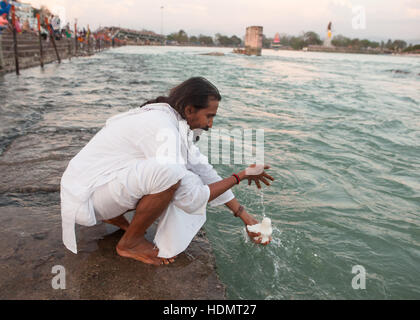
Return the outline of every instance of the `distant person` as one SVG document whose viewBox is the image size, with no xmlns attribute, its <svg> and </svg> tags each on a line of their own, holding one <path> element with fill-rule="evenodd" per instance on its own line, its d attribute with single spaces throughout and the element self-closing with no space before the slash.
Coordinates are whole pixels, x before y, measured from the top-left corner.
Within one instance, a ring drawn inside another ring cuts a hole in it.
<svg viewBox="0 0 420 320">
<path fill-rule="evenodd" d="M 23 25 L 22 30 L 24 32 L 30 32 L 32 31 L 30 27 L 30 24 L 28 19 L 26 19 Z"/>
<path fill-rule="evenodd" d="M 9 23 L 7 19 L 7 13 L 4 13 L 0 15 L 0 74 L 4 73 L 4 60 L 2 44 L 2 32 L 8 27 Z"/>
<path fill-rule="evenodd" d="M 19 17 L 16 17 L 15 22 L 15 26 L 14 26 L 17 33 L 20 33 L 18 34 L 22 33 L 22 24 Z"/>
<path fill-rule="evenodd" d="M 269 180 L 275 180 L 265 172 L 270 166 L 261 165 L 252 165 L 247 169 L 224 179 L 219 176 L 208 160 L 193 143 L 193 139 L 203 130 L 209 130 L 213 125 L 213 120 L 217 113 L 221 97 L 217 88 L 204 78 L 197 77 L 189 79 L 172 89 L 168 97 L 160 97 L 144 104 L 140 107 L 110 118 L 106 124 L 70 162 L 61 179 L 61 209 L 64 245 L 70 250 L 77 254 L 75 223 L 91 227 L 100 221 L 118 226 L 125 232 L 115 249 L 120 256 L 156 265 L 172 263 L 177 255 L 185 250 L 206 221 L 206 205 L 216 206 L 225 205 L 246 225 L 254 225 L 258 223 L 237 200 L 230 189 L 244 180 L 248 180 L 249 186 L 253 180 L 260 189 L 260 182 L 270 186 Z M 153 244 L 145 239 L 145 231 L 160 217 Z M 262 244 L 260 235 L 247 231 L 251 241 Z M 130 224 L 123 215 L 130 210 L 137 210 Z"/>
<path fill-rule="evenodd" d="M 4 60 L 2 44 L 2 32 L 9 26 L 8 17 L 11 9 L 11 5 L 8 0 L 2 0 L 4 1 L 0 1 L 0 15 L 1 19 L 0 30 L 0 73 L 4 73 Z"/>
<path fill-rule="evenodd" d="M 0 16 L 0 26 L 4 28 L 7 28 L 9 24 L 9 22 L 7 18 L 7 14 L 5 13 L 1 15 Z"/>
<path fill-rule="evenodd" d="M 67 24 L 63 30 L 64 34 L 64 36 L 68 39 L 72 38 L 72 34 L 69 23 L 67 23 Z"/>
<path fill-rule="evenodd" d="M 41 27 L 41 36 L 44 41 L 48 40 L 49 39 L 48 36 L 48 32 L 42 25 Z"/>
<path fill-rule="evenodd" d="M 0 16 L 3 16 L 5 14 L 8 16 L 5 18 L 9 19 L 10 9 L 11 11 L 11 5 L 8 0 L 1 0 L 0 3 Z"/>
<path fill-rule="evenodd" d="M 61 38 L 61 21 L 59 17 L 60 16 L 53 16 L 51 20 L 51 26 L 56 39 L 56 40 L 60 40 Z"/>
</svg>

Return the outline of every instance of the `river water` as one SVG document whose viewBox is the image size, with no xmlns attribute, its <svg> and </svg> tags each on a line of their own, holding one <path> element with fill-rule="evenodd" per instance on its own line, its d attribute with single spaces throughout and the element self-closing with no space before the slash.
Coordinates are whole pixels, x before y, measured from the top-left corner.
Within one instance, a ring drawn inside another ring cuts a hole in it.
<svg viewBox="0 0 420 320">
<path fill-rule="evenodd" d="M 210 208 L 205 229 L 215 252 L 218 274 L 227 287 L 228 298 L 255 299 L 420 299 L 420 58 L 406 57 L 277 51 L 265 50 L 260 58 L 232 54 L 230 49 L 219 49 L 225 56 L 198 55 L 214 50 L 208 48 L 154 47 L 121 47 L 89 57 L 46 66 L 44 72 L 37 68 L 23 70 L 20 77 L 10 74 L 0 79 L 0 182 L 0 206 L 57 206 L 59 199 L 59 177 L 71 157 L 101 128 L 108 117 L 137 106 L 146 100 L 166 93 L 168 89 L 192 76 L 204 76 L 218 87 L 223 97 L 214 125 L 217 129 L 263 129 L 265 134 L 265 161 L 272 166 L 270 172 L 276 179 L 272 186 L 261 191 L 244 183 L 234 189 L 237 199 L 260 220 L 265 215 L 273 219 L 273 242 L 267 247 L 256 246 L 246 239 L 243 225 L 224 208 Z M 221 176 L 243 169 L 244 165 L 214 165 Z M 362 266 L 365 272 L 365 289 L 354 289 L 352 284 L 363 284 L 361 269 L 352 274 L 353 266 Z"/>
</svg>

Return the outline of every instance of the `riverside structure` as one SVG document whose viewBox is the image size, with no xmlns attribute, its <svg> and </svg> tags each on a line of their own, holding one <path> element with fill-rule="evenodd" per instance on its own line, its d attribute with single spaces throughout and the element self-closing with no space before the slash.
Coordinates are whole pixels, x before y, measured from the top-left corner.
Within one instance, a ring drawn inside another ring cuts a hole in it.
<svg viewBox="0 0 420 320">
<path fill-rule="evenodd" d="M 248 55 L 254 55 L 261 56 L 263 41 L 263 27 L 261 26 L 251 26 L 246 28 L 245 47 L 245 49 L 235 49 L 234 52 L 235 53 L 243 54 Z"/>
<path fill-rule="evenodd" d="M 3 32 L 2 43 L 4 62 L 4 72 L 12 72 L 16 70 L 16 55 L 19 62 L 20 69 L 28 68 L 56 61 L 63 59 L 71 59 L 72 57 L 93 55 L 95 53 L 114 46 L 121 46 L 126 44 L 126 42 L 118 39 L 114 39 L 96 34 L 83 41 L 76 40 L 73 38 L 66 38 L 56 41 L 57 52 L 55 51 L 52 40 L 39 39 L 38 35 L 32 32 L 17 34 L 16 40 L 17 44 L 17 53 L 14 49 L 14 40 L 11 32 Z"/>
</svg>

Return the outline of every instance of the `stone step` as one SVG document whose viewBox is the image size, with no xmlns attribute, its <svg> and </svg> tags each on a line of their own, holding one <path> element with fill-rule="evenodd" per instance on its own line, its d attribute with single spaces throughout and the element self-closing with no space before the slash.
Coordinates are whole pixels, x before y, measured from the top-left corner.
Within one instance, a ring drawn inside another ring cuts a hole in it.
<svg viewBox="0 0 420 320">
<path fill-rule="evenodd" d="M 19 42 L 17 48 L 21 50 L 23 50 L 35 48 L 39 50 L 39 48 L 40 48 L 38 43 L 26 44 L 21 44 Z M 3 50 L 12 49 L 14 49 L 14 44 L 3 44 Z M 45 48 L 53 48 L 53 45 L 51 44 L 43 44 L 42 47 Z M 70 46 L 66 45 L 57 45 L 57 48 L 67 48 Z"/>
</svg>

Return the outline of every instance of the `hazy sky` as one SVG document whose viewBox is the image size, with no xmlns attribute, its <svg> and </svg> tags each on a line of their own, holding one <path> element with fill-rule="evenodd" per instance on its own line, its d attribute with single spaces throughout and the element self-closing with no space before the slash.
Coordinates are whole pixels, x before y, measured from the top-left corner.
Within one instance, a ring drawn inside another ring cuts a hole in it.
<svg viewBox="0 0 420 320">
<path fill-rule="evenodd" d="M 80 25 L 89 24 L 94 29 L 100 25 L 105 26 L 112 25 L 137 29 L 146 29 L 161 33 L 163 13 L 163 33 L 168 34 L 183 29 L 190 35 L 223 33 L 221 34 L 244 36 L 246 26 L 259 25 L 264 26 L 264 34 L 268 37 L 273 37 L 276 32 L 296 35 L 303 31 L 312 30 L 318 32 L 324 39 L 328 22 L 333 21 L 333 34 L 341 34 L 352 37 L 376 39 L 398 38 L 408 40 L 420 40 L 420 0 L 153 0 L 25 0 L 35 5 L 45 4 L 51 9 L 55 10 L 65 16 L 67 21 L 73 22 L 77 17 Z"/>
</svg>

